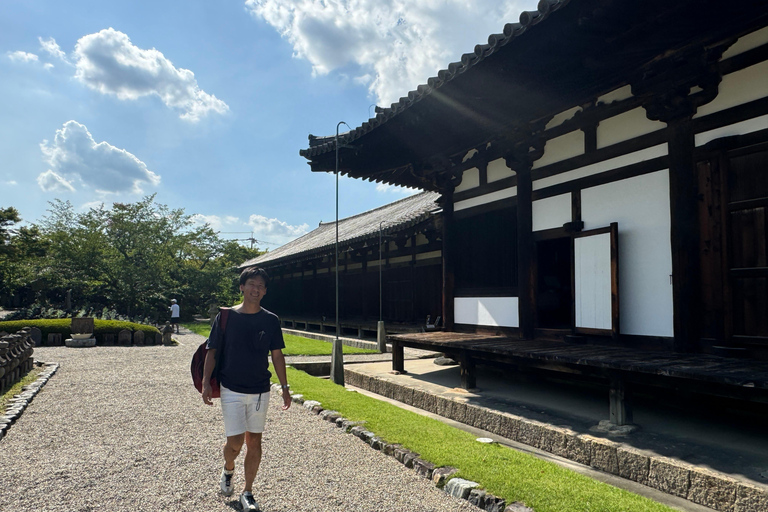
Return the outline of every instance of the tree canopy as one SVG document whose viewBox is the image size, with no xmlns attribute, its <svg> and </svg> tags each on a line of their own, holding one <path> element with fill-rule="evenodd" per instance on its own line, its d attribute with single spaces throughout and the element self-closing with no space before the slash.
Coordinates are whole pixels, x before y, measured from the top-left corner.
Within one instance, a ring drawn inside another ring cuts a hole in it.
<svg viewBox="0 0 768 512">
<path fill-rule="evenodd" d="M 21 220 L 13 207 L 0 210 L 0 303 L 9 306 L 28 306 L 33 302 L 63 306 L 69 290 L 73 308 L 114 309 L 126 315 L 163 319 L 170 299 L 175 297 L 182 306 L 182 315 L 205 312 L 210 303 L 232 304 L 238 296 L 236 267 L 245 260 L 258 256 L 261 252 L 221 238 L 209 225 L 197 226 L 183 209 L 172 209 L 156 202 L 153 194 L 133 203 L 114 203 L 110 209 L 103 205 L 78 214 L 69 201 L 56 200 L 50 203 L 48 214 L 36 225 L 13 229 Z"/>
</svg>

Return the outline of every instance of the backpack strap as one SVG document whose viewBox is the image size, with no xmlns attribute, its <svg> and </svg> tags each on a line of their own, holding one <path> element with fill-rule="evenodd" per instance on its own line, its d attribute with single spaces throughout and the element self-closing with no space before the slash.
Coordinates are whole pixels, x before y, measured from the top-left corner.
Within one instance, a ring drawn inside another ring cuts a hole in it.
<svg viewBox="0 0 768 512">
<path fill-rule="evenodd" d="M 220 308 L 220 309 L 221 331 L 223 336 L 226 329 L 227 320 L 228 318 L 229 312 L 231 308 Z"/>
</svg>

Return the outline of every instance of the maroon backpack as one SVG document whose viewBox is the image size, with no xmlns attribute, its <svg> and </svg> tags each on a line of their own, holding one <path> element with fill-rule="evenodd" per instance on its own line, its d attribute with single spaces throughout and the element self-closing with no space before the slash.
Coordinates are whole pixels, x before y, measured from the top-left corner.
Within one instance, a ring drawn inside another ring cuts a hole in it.
<svg viewBox="0 0 768 512">
<path fill-rule="evenodd" d="M 202 394 L 202 385 L 205 361 L 208 350 L 207 348 L 208 338 L 196 349 L 191 362 L 191 371 L 194 387 Z M 216 364 L 210 380 L 212 391 L 212 398 L 220 398 L 220 385 L 218 381 L 219 364 L 223 347 L 224 335 L 230 308 L 220 308 L 220 329 L 221 343 L 216 355 Z"/>
</svg>

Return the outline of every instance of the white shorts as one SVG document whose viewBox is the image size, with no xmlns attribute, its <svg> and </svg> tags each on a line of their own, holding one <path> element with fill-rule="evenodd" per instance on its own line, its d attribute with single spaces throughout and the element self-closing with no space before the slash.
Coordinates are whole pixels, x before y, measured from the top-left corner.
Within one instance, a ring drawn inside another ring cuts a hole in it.
<svg viewBox="0 0 768 512">
<path fill-rule="evenodd" d="M 264 431 L 270 396 L 269 392 L 258 394 L 245 394 L 232 391 L 221 385 L 221 403 L 225 428 L 226 437 L 242 434 L 246 432 L 259 433 Z"/>
</svg>

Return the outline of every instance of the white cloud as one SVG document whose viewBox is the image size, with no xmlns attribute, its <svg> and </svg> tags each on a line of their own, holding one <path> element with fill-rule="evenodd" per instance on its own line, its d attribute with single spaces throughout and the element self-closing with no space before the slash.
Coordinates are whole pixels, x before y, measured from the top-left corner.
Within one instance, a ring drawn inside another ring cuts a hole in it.
<svg viewBox="0 0 768 512">
<path fill-rule="evenodd" d="M 224 227 L 234 225 L 240 223 L 240 219 L 238 217 L 230 216 L 206 215 L 198 214 L 193 214 L 190 220 L 196 225 L 201 225 L 208 224 L 213 229 L 217 231 L 222 231 Z"/>
<path fill-rule="evenodd" d="M 70 182 L 58 174 L 51 170 L 49 170 L 38 175 L 37 182 L 42 190 L 48 192 L 74 192 L 74 188 Z"/>
<path fill-rule="evenodd" d="M 41 47 L 41 49 L 49 54 L 53 57 L 63 61 L 69 63 L 65 53 L 61 49 L 53 37 L 46 40 L 45 41 L 42 37 L 38 37 Z"/>
<path fill-rule="evenodd" d="M 223 114 L 230 110 L 226 103 L 200 89 L 193 72 L 182 68 L 177 68 L 159 51 L 153 48 L 146 50 L 133 45 L 126 34 L 110 28 L 80 38 L 75 46 L 76 78 L 85 85 L 104 94 L 111 94 L 122 100 L 135 100 L 141 97 L 153 95 L 158 96 L 168 107 L 181 112 L 180 117 L 188 121 L 195 122 L 211 112 Z"/>
<path fill-rule="evenodd" d="M 477 43 L 486 43 L 489 34 L 501 32 L 505 23 L 518 21 L 520 11 L 536 9 L 536 0 L 326 0 L 245 0 L 246 8 L 257 18 L 265 20 L 292 44 L 295 56 L 310 61 L 316 74 L 324 74 L 346 67 L 353 69 L 357 82 L 369 83 L 369 92 L 375 96 L 379 105 L 388 106 L 412 90 L 465 53 L 471 52 Z"/>
<path fill-rule="evenodd" d="M 39 60 L 37 55 L 35 54 L 22 51 L 16 51 L 10 52 L 10 50 L 7 54 L 10 60 L 16 62 L 36 62 Z"/>
<path fill-rule="evenodd" d="M 6 185 L 11 186 L 19 185 L 18 184 L 18 182 L 14 180 L 10 180 L 3 183 Z"/>
<path fill-rule="evenodd" d="M 145 163 L 127 151 L 116 147 L 106 142 L 96 142 L 85 126 L 71 119 L 57 131 L 53 143 L 44 140 L 40 146 L 46 161 L 52 168 L 38 177 L 38 182 L 43 190 L 51 191 L 53 187 L 63 187 L 69 190 L 74 190 L 73 182 L 79 182 L 103 193 L 119 193 L 123 192 L 142 193 L 142 184 L 158 185 L 161 177 L 148 169 Z"/>
<path fill-rule="evenodd" d="M 305 223 L 298 226 L 293 226 L 283 221 L 273 218 L 268 218 L 261 215 L 254 214 L 249 217 L 247 224 L 252 227 L 256 237 L 262 236 L 265 238 L 292 239 L 307 233 L 309 230 L 309 225 Z"/>
<path fill-rule="evenodd" d="M 380 183 L 376 185 L 376 191 L 382 193 L 390 193 L 406 195 L 411 195 L 420 191 L 412 189 Z"/>
</svg>

